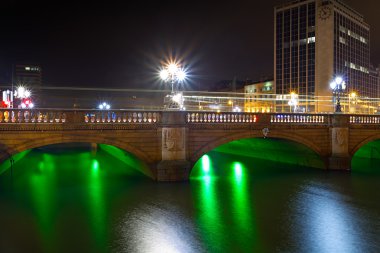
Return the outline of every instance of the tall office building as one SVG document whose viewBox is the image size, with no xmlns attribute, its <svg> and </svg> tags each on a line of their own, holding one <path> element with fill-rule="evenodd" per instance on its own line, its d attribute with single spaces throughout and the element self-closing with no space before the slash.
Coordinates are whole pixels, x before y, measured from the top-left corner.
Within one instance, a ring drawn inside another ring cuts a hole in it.
<svg viewBox="0 0 380 253">
<path fill-rule="evenodd" d="M 16 85 L 20 85 L 25 86 L 31 89 L 40 89 L 42 84 L 42 72 L 41 67 L 37 65 L 17 64 L 14 67 L 14 84 Z"/>
<path fill-rule="evenodd" d="M 375 67 L 371 65 L 370 68 L 370 86 L 374 86 L 377 87 L 377 98 L 380 98 L 380 67 L 379 65 L 376 69 Z"/>
<path fill-rule="evenodd" d="M 377 97 L 377 86 L 370 84 L 370 26 L 364 22 L 363 16 L 339 0 L 297 0 L 275 7 L 274 66 L 276 93 L 280 95 L 286 95 L 294 91 L 301 96 L 306 95 L 311 99 L 316 98 L 315 102 L 304 102 L 307 111 L 314 111 L 318 112 L 333 111 L 332 91 L 329 84 L 336 76 L 342 76 L 347 85 L 346 94 L 354 92 L 363 97 Z"/>
</svg>

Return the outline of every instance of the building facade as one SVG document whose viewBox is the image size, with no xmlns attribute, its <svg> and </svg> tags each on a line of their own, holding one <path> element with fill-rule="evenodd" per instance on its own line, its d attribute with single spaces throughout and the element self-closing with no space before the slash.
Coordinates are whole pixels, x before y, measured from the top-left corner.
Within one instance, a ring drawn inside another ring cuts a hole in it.
<svg viewBox="0 0 380 253">
<path fill-rule="evenodd" d="M 370 82 L 369 80 L 370 86 L 376 87 L 375 89 L 377 93 L 377 98 L 380 98 L 380 64 L 377 68 L 371 65 L 370 68 Z"/>
<path fill-rule="evenodd" d="M 42 70 L 40 66 L 36 65 L 20 64 L 16 64 L 14 67 L 14 79 L 13 81 L 15 85 L 18 85 L 28 87 L 28 88 L 33 90 L 40 89 L 42 85 Z"/>
<path fill-rule="evenodd" d="M 306 110 L 310 112 L 326 112 L 334 110 L 334 101 L 329 84 L 336 76 L 341 76 L 346 83 L 345 95 L 355 91 L 361 97 L 377 97 L 377 87 L 370 83 L 370 26 L 364 22 L 363 16 L 339 0 L 298 0 L 275 7 L 274 66 L 276 93 L 280 95 L 286 95 L 293 92 L 304 97 Z"/>
<path fill-rule="evenodd" d="M 275 105 L 274 101 L 275 95 L 275 86 L 273 80 L 266 80 L 268 81 L 257 82 L 247 85 L 245 85 L 244 90 L 244 112 L 261 112 L 263 113 L 268 112 L 275 112 Z"/>
</svg>

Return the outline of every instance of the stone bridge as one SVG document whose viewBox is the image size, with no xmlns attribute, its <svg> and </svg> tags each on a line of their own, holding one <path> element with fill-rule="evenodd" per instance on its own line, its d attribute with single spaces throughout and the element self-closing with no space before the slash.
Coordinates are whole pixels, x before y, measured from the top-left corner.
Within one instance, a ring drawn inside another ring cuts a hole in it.
<svg viewBox="0 0 380 253">
<path fill-rule="evenodd" d="M 0 109 L 0 163 L 15 154 L 30 149 L 53 144 L 77 142 L 95 143 L 112 145 L 122 149 L 134 155 L 146 164 L 145 173 L 157 181 L 179 181 L 188 179 L 192 167 L 202 155 L 221 145 L 238 139 L 263 137 L 286 139 L 300 143 L 310 148 L 321 157 L 326 169 L 335 170 L 350 170 L 351 158 L 363 145 L 380 138 L 380 115 L 318 114 L 251 113 L 213 112 L 166 111 L 96 110 L 26 109 Z"/>
</svg>

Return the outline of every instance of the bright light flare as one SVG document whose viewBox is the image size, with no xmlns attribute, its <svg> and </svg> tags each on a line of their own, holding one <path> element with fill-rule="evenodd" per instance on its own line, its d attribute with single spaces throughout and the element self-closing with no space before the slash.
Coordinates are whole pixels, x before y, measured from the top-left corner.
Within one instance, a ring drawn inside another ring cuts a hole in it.
<svg viewBox="0 0 380 253">
<path fill-rule="evenodd" d="M 98 108 L 102 110 L 107 109 L 105 110 L 109 110 L 111 107 L 108 103 L 104 102 L 100 104 L 99 104 Z"/>
<path fill-rule="evenodd" d="M 17 88 L 17 91 L 18 97 L 22 97 L 20 98 L 24 97 L 25 89 L 23 86 L 21 86 Z"/>
<path fill-rule="evenodd" d="M 235 161 L 232 165 L 233 171 L 234 176 L 236 181 L 239 183 L 242 181 L 243 177 L 243 167 L 242 163 L 236 162 Z"/>
<path fill-rule="evenodd" d="M 343 80 L 342 85 L 342 89 L 345 90 L 346 88 L 346 84 Z"/>
<path fill-rule="evenodd" d="M 179 69 L 177 64 L 173 63 L 171 63 L 170 65 L 169 63 L 168 69 L 169 73 L 173 75 L 174 75 L 178 72 L 178 68 Z"/>
<path fill-rule="evenodd" d="M 185 71 L 183 69 L 179 69 L 177 73 L 177 77 L 178 81 L 182 82 L 183 81 L 185 80 L 187 75 Z"/>
<path fill-rule="evenodd" d="M 29 98 L 31 95 L 31 91 L 22 86 L 18 86 L 20 87 L 17 87 L 16 92 L 15 90 L 14 96 L 18 98 Z"/>
<path fill-rule="evenodd" d="M 173 101 L 179 104 L 182 104 L 183 102 L 183 98 L 182 93 L 178 93 L 176 94 L 172 97 L 172 99 Z"/>
<path fill-rule="evenodd" d="M 180 66 L 179 64 L 175 63 L 171 63 L 162 68 L 159 73 L 160 79 L 162 79 L 164 81 L 168 81 L 168 80 L 181 82 L 186 80 L 187 76 L 187 73 L 185 69 L 181 67 Z"/>
<path fill-rule="evenodd" d="M 334 81 L 330 83 L 330 88 L 334 90 L 335 90 L 336 86 L 337 88 L 337 83 Z"/>
<path fill-rule="evenodd" d="M 202 169 L 204 173 L 205 174 L 207 174 L 205 175 L 209 174 L 211 166 L 210 157 L 208 155 L 204 155 L 204 157 L 203 155 L 201 159 L 202 165 Z"/>
<path fill-rule="evenodd" d="M 31 96 L 31 92 L 29 90 L 25 90 L 24 93 L 25 98 L 27 98 Z"/>
<path fill-rule="evenodd" d="M 340 85 L 341 84 L 343 83 L 343 78 L 341 77 L 336 77 L 335 80 L 336 84 Z"/>
<path fill-rule="evenodd" d="M 163 80 L 167 80 L 169 76 L 169 72 L 165 69 L 164 69 L 160 71 L 160 78 Z"/>
</svg>

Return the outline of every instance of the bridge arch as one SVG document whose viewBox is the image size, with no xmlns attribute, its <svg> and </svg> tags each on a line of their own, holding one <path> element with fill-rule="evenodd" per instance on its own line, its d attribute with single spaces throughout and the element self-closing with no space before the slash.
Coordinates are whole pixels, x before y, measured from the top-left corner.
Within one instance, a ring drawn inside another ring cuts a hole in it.
<svg viewBox="0 0 380 253">
<path fill-rule="evenodd" d="M 354 146 L 350 151 L 349 154 L 350 152 L 351 157 L 355 155 L 361 148 L 374 141 L 379 140 L 380 140 L 380 134 L 376 134 L 371 136 L 367 138 L 366 138 L 355 145 Z"/>
<path fill-rule="evenodd" d="M 112 138 L 107 138 L 94 136 L 76 135 L 72 135 L 70 136 L 66 135 L 63 137 L 57 137 L 37 138 L 23 142 L 13 146 L 8 146 L 1 144 L 2 147 L 0 151 L 4 154 L 0 154 L 0 163 L 9 158 L 10 156 L 27 150 L 55 144 L 74 143 L 93 143 L 110 145 L 116 147 L 129 153 L 133 155 L 143 163 L 144 167 L 142 172 L 153 179 L 155 179 L 155 172 L 150 165 L 154 163 L 154 161 L 142 151 L 138 148 L 131 145 L 123 141 Z"/>
<path fill-rule="evenodd" d="M 194 153 L 191 159 L 192 164 L 194 164 L 205 154 L 209 152 L 222 145 L 235 141 L 242 139 L 255 138 L 264 138 L 262 132 L 245 132 L 243 133 L 239 133 L 231 135 L 227 137 L 221 137 L 215 140 L 204 145 Z M 287 133 L 283 131 L 273 130 L 268 134 L 268 138 L 272 138 L 281 139 L 292 141 L 303 145 L 307 147 L 316 153 L 321 159 L 323 162 L 325 156 L 322 152 L 321 148 L 310 140 L 296 134 L 292 133 Z"/>
</svg>

